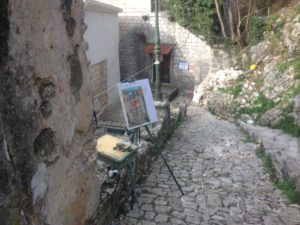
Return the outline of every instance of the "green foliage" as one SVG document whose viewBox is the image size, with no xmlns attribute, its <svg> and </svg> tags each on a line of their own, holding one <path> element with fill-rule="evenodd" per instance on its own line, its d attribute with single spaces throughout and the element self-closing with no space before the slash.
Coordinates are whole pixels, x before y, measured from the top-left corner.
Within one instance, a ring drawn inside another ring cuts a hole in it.
<svg viewBox="0 0 300 225">
<path fill-rule="evenodd" d="M 294 71 L 295 75 L 295 79 L 300 79 L 300 56 L 296 57 L 292 62 L 292 64 Z"/>
<path fill-rule="evenodd" d="M 275 14 L 274 15 L 266 17 L 252 15 L 254 16 L 249 17 L 249 24 L 247 38 L 247 42 L 250 46 L 258 44 L 258 43 L 264 39 L 264 32 L 267 31 L 274 31 L 275 33 L 275 37 L 274 41 L 278 41 L 278 39 L 281 39 L 282 33 L 282 29 L 285 24 L 285 21 L 278 21 L 279 16 Z"/>
<path fill-rule="evenodd" d="M 291 97 L 294 97 L 300 93 L 300 82 L 299 82 L 295 84 L 291 90 Z"/>
<path fill-rule="evenodd" d="M 273 29 L 274 24 L 279 17 L 279 16 L 275 14 L 273 15 L 272 15 L 266 18 L 264 22 L 264 27 L 265 31 L 272 31 Z"/>
<path fill-rule="evenodd" d="M 286 115 L 292 112 L 293 110 L 293 98 L 300 93 L 300 81 L 298 81 L 291 89 L 284 93 L 281 102 L 280 101 L 279 106 L 284 113 Z"/>
<path fill-rule="evenodd" d="M 296 125 L 295 126 L 294 119 L 292 116 L 286 116 L 277 123 L 276 124 L 272 126 L 272 128 L 277 129 L 283 130 L 284 132 L 289 134 L 295 137 L 299 137 L 300 135 L 300 127 Z"/>
<path fill-rule="evenodd" d="M 263 147 L 259 147 L 256 151 L 256 156 L 261 159 L 264 167 L 266 171 L 270 176 L 271 180 L 274 182 L 275 186 L 283 192 L 287 197 L 291 203 L 300 204 L 300 193 L 296 191 L 296 186 L 292 181 L 286 180 L 282 180 L 276 181 L 276 176 L 275 169 L 273 165 L 272 160 L 270 155 L 265 153 L 265 151 Z"/>
<path fill-rule="evenodd" d="M 257 143 L 257 142 L 254 138 L 253 136 L 243 129 L 240 130 L 245 134 L 245 139 L 242 141 L 245 143 Z"/>
<path fill-rule="evenodd" d="M 267 111 L 272 108 L 276 105 L 274 101 L 267 98 L 266 97 L 263 93 L 260 93 L 256 100 L 254 102 L 255 106 L 252 108 L 245 108 L 240 110 L 240 114 L 247 114 L 262 113 Z"/>
<path fill-rule="evenodd" d="M 229 92 L 228 88 L 220 87 L 218 89 L 219 92 L 224 93 L 229 93 Z"/>
<path fill-rule="evenodd" d="M 283 73 L 291 66 L 293 67 L 295 75 L 294 76 L 295 79 L 300 79 L 300 58 L 299 56 L 295 58 L 289 62 L 285 63 L 277 64 L 276 67 L 277 71 L 281 73 Z"/>
<path fill-rule="evenodd" d="M 288 198 L 290 201 L 291 202 L 296 204 L 300 204 L 300 193 L 296 191 L 296 186 L 292 181 L 286 180 L 282 180 L 284 181 L 279 181 L 276 183 L 276 187 L 282 191 Z"/>
<path fill-rule="evenodd" d="M 300 4 L 297 4 L 295 8 L 294 9 L 297 14 L 300 14 Z"/>
<path fill-rule="evenodd" d="M 276 67 L 277 71 L 281 73 L 283 73 L 288 69 L 289 65 L 286 63 L 280 63 L 282 64 L 277 64 Z"/>
<path fill-rule="evenodd" d="M 194 33 L 198 35 L 202 35 L 207 39 L 205 40 L 211 41 L 213 36 L 217 33 L 219 29 L 219 25 L 214 3 L 214 0 L 206 0 L 196 1 L 190 0 L 186 1 L 180 0 L 163 0 L 164 5 L 168 11 L 169 15 L 177 22 L 181 25 L 185 27 Z"/>
<path fill-rule="evenodd" d="M 265 153 L 265 151 L 263 147 L 259 147 L 258 149 L 257 147 L 256 153 L 255 151 L 257 157 L 261 159 L 264 167 L 271 177 L 271 179 L 274 179 L 275 175 L 275 170 L 273 165 L 272 160 L 270 155 Z"/>
<path fill-rule="evenodd" d="M 236 79 L 236 83 L 235 86 L 226 88 L 221 87 L 219 89 L 218 87 L 218 91 L 222 93 L 229 93 L 233 95 L 235 97 L 237 97 L 242 90 L 243 86 L 242 82 L 246 79 L 243 77 L 239 77 Z"/>
<path fill-rule="evenodd" d="M 234 86 L 231 92 L 231 93 L 234 97 L 238 96 L 241 91 L 242 91 L 243 85 L 244 84 L 239 83 L 235 86 Z"/>
<path fill-rule="evenodd" d="M 247 38 L 247 43 L 251 46 L 258 44 L 259 42 L 263 40 L 264 36 L 263 37 L 263 33 L 265 30 L 265 21 L 264 17 L 255 16 L 251 16 L 249 19 L 249 24 Z"/>
</svg>

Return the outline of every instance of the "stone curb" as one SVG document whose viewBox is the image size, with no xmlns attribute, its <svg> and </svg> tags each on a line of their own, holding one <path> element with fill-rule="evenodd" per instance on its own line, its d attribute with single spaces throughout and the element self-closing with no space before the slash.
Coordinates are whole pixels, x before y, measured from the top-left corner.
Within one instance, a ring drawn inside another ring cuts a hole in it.
<svg viewBox="0 0 300 225">
<path fill-rule="evenodd" d="M 300 192 L 300 139 L 293 137 L 278 130 L 268 128 L 249 124 L 238 120 L 238 124 L 254 138 L 258 141 L 260 141 L 264 147 L 266 153 L 270 155 L 274 166 L 277 178 L 290 180 L 294 182 L 296 186 L 297 191 Z"/>
</svg>

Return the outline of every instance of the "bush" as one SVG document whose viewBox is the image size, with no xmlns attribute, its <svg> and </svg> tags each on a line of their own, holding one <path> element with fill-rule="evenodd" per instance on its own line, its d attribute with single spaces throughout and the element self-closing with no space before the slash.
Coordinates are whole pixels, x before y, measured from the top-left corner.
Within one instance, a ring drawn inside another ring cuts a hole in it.
<svg viewBox="0 0 300 225">
<path fill-rule="evenodd" d="M 269 99 L 262 93 L 260 93 L 256 100 L 254 102 L 255 106 L 252 108 L 245 108 L 240 110 L 240 114 L 247 114 L 262 113 L 267 111 L 275 106 L 275 102 L 274 101 Z"/>
<path fill-rule="evenodd" d="M 299 137 L 300 135 L 300 127 L 296 125 L 295 126 L 294 119 L 292 116 L 287 116 L 279 121 L 279 122 L 272 126 L 272 128 L 277 129 L 283 130 L 284 132 L 289 134 L 295 137 Z"/>
<path fill-rule="evenodd" d="M 263 17 L 255 16 L 251 16 L 249 19 L 249 24 L 247 38 L 247 43 L 251 46 L 258 44 L 259 42 L 263 40 L 264 36 L 263 37 L 263 33 L 265 30 L 265 18 Z"/>
<path fill-rule="evenodd" d="M 282 64 L 277 64 L 276 67 L 277 71 L 281 73 L 283 73 L 288 69 L 289 65 L 286 63 L 280 63 Z"/>
<path fill-rule="evenodd" d="M 295 184 L 293 182 L 285 180 L 284 180 L 276 183 L 277 188 L 281 190 L 288 198 L 292 203 L 300 204 L 300 193 L 298 192 L 297 192 Z"/>
</svg>

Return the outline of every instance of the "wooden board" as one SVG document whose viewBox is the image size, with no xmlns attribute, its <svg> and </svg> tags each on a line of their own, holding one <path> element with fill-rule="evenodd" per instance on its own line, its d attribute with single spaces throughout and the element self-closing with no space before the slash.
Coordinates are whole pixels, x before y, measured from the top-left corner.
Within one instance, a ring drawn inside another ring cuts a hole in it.
<svg viewBox="0 0 300 225">
<path fill-rule="evenodd" d="M 119 143 L 124 142 L 120 139 L 115 137 L 108 134 L 105 135 L 97 139 L 97 143 L 96 148 L 97 152 L 102 155 L 116 161 L 122 161 L 128 156 L 132 153 L 129 152 L 124 152 L 116 150 L 113 150 L 117 143 Z"/>
</svg>

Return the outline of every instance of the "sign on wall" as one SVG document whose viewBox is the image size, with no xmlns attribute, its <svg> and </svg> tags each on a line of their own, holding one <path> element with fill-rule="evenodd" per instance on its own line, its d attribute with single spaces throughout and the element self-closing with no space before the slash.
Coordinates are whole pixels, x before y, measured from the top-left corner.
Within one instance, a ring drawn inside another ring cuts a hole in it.
<svg viewBox="0 0 300 225">
<path fill-rule="evenodd" d="M 189 63 L 186 61 L 179 61 L 178 66 L 179 69 L 182 70 L 188 70 L 189 68 Z"/>
<path fill-rule="evenodd" d="M 154 123 L 158 121 L 157 113 L 155 107 L 149 81 L 148 79 L 138 80 L 138 81 L 123 83 L 118 84 L 118 89 L 121 101 L 123 112 L 125 118 L 127 129 L 132 129 Z"/>
</svg>

